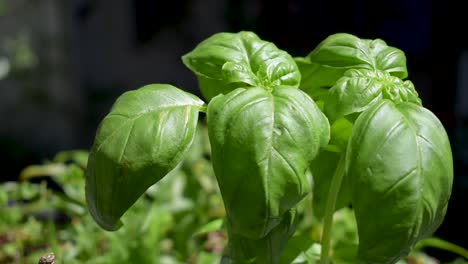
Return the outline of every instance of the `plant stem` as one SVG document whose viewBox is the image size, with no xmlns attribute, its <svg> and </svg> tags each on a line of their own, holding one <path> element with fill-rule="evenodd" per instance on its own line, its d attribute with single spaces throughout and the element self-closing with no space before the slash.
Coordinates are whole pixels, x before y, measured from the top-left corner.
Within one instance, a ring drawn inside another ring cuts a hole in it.
<svg viewBox="0 0 468 264">
<path fill-rule="evenodd" d="M 341 185 L 344 176 L 345 156 L 345 152 L 341 156 L 334 174 L 332 180 L 330 188 L 328 193 L 327 202 L 325 210 L 324 222 L 324 226 L 321 244 L 322 244 L 321 256 L 320 261 L 321 264 L 328 264 L 329 260 L 330 242 L 331 238 L 331 234 L 333 219 L 333 215 L 335 211 L 335 207 L 337 198 Z"/>
<path fill-rule="evenodd" d="M 47 227 L 48 225 L 49 238 L 48 240 L 50 244 L 51 249 L 55 252 L 54 259 L 53 259 L 54 261 L 56 256 L 59 260 L 61 256 L 59 249 L 59 248 L 55 224 L 51 218 L 48 222 Z M 56 263 L 54 262 L 50 263 L 52 264 Z"/>
<path fill-rule="evenodd" d="M 207 113 L 207 104 L 204 104 L 204 105 L 200 107 L 199 112 L 206 113 Z"/>
<path fill-rule="evenodd" d="M 458 255 L 462 256 L 467 259 L 468 259 L 468 250 L 459 246 L 444 240 L 438 238 L 432 237 L 431 238 L 427 238 L 420 241 L 416 244 L 415 248 L 417 249 L 421 249 L 425 247 L 431 247 L 441 249 L 458 254 Z"/>
</svg>

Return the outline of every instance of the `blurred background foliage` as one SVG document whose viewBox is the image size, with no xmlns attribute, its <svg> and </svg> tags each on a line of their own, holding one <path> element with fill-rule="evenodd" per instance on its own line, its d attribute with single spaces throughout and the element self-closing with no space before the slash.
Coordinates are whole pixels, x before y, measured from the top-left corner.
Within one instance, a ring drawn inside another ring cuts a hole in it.
<svg viewBox="0 0 468 264">
<path fill-rule="evenodd" d="M 222 201 L 211 165 L 206 127 L 202 125 L 198 128 L 197 137 L 185 161 L 156 185 L 150 188 L 123 217 L 124 226 L 116 232 L 106 232 L 98 227 L 86 210 L 84 190 L 84 174 L 88 152 L 79 150 L 60 152 L 52 159 L 41 164 L 28 166 L 21 171 L 20 181 L 0 183 L 0 263 L 36 263 L 40 256 L 48 252 L 55 252 L 57 263 L 135 263 L 178 264 L 187 263 L 206 264 L 219 263 L 226 253 L 227 233 L 223 225 L 224 210 Z M 320 254 L 321 222 L 312 213 L 311 194 L 301 202 L 298 212 L 297 232 L 288 245 L 280 264 L 317 264 Z M 332 249 L 333 263 L 352 264 L 357 251 L 358 237 L 353 212 L 349 207 L 336 212 L 332 237 Z M 420 263 L 435 264 L 440 262 L 423 251 L 423 244 L 398 264 L 409 264 Z M 455 263 L 467 263 L 462 256 L 468 257 L 468 251 L 446 242 L 441 242 L 447 244 L 446 249 L 457 252 L 462 255 L 451 253 Z M 426 245 L 435 245 L 429 241 Z"/>
<path fill-rule="evenodd" d="M 468 212 L 465 207 L 468 184 L 468 41 L 462 34 L 454 34 L 449 29 L 463 28 L 466 14 L 462 2 L 411 0 L 384 1 L 358 0 L 279 0 L 123 0 L 0 0 L 0 190 L 0 263 L 30 263 L 47 249 L 59 252 L 64 263 L 74 263 L 72 259 L 92 263 L 123 263 L 132 258 L 151 263 L 198 262 L 207 263 L 220 256 L 226 240 L 224 232 L 206 233 L 194 236 L 195 231 L 214 220 L 207 230 L 218 226 L 223 213 L 216 183 L 211 171 L 208 154 L 195 151 L 194 156 L 179 167 L 157 193 L 151 189 L 127 216 L 127 225 L 118 233 L 107 233 L 100 230 L 86 213 L 83 195 L 83 173 L 88 149 L 91 145 L 98 124 L 118 96 L 125 91 L 151 83 L 169 83 L 198 95 L 196 79 L 181 63 L 180 57 L 201 41 L 216 32 L 251 30 L 295 56 L 304 56 L 328 35 L 339 32 L 348 32 L 363 38 L 380 38 L 406 52 L 410 77 L 427 107 L 436 114 L 448 132 L 454 153 L 455 171 L 454 187 L 446 218 L 435 235 L 468 249 Z M 295 238 L 296 245 L 313 245 L 301 251 L 302 259 L 312 259 L 318 245 L 301 243 L 302 239 L 316 241 L 321 225 L 305 210 L 299 226 L 299 233 L 308 235 Z M 457 256 L 444 250 L 426 248 L 425 252 L 444 262 L 452 261 Z M 350 227 L 350 213 L 343 211 L 337 218 Z M 351 234 L 339 228 L 345 238 L 343 243 L 352 244 Z M 287 253 L 289 261 L 301 254 Z M 153 238 L 140 234 L 154 232 Z M 83 149 L 78 152 L 62 151 L 71 149 Z M 156 254 L 142 254 L 150 249 Z M 159 221 L 155 228 L 150 221 Z M 105 260 L 97 260 L 100 253 Z"/>
</svg>

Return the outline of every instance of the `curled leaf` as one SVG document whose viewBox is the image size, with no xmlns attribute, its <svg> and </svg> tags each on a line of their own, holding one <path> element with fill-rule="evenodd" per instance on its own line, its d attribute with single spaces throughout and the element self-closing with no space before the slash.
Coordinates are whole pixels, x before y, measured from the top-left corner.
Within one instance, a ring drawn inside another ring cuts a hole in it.
<svg viewBox="0 0 468 264">
<path fill-rule="evenodd" d="M 86 198 L 89 210 L 96 222 L 103 228 L 109 230 L 118 229 L 121 224 L 119 219 L 136 200 L 152 185 L 158 181 L 174 168 L 183 158 L 194 138 L 199 110 L 203 103 L 200 99 L 170 85 L 157 84 L 145 86 L 137 90 L 126 92 L 118 98 L 110 112 L 100 124 L 89 158 L 86 173 Z"/>
<path fill-rule="evenodd" d="M 360 113 L 373 105 L 383 99 L 388 99 L 396 103 L 405 102 L 410 102 L 421 105 L 421 101 L 413 85 L 410 81 L 404 81 L 383 71 L 360 70 L 352 69 L 344 73 L 344 76 L 338 80 L 334 86 L 330 88 L 328 95 L 325 101 L 325 112 L 330 119 L 333 120 L 355 113 Z"/>
<path fill-rule="evenodd" d="M 200 89 L 205 98 L 208 100 L 217 95 L 223 93 L 225 94 L 239 87 L 262 87 L 268 89 L 278 86 L 284 85 L 298 87 L 300 80 L 300 73 L 293 59 L 288 53 L 277 48 L 273 43 L 261 40 L 258 36 L 251 32 L 247 32 L 243 31 L 238 33 L 219 33 L 212 36 L 202 42 L 192 51 L 182 57 L 184 64 L 198 76 Z"/>
<path fill-rule="evenodd" d="M 393 76 L 403 79 L 408 78 L 408 73 L 406 65 L 406 58 L 403 52 L 399 49 L 387 45 L 386 42 L 380 39 L 370 40 L 364 39 L 368 46 L 373 57 L 375 61 L 374 69 L 384 71 L 389 73 Z"/>
<path fill-rule="evenodd" d="M 396 48 L 388 46 L 384 41 L 379 39 L 371 40 L 361 39 L 353 35 L 344 33 L 338 33 L 328 37 L 319 44 L 307 57 L 312 62 L 324 66 L 337 69 L 358 69 L 379 70 L 388 72 L 392 75 L 403 79 L 407 77 L 406 58 L 403 52 Z"/>
<path fill-rule="evenodd" d="M 321 90 L 326 89 L 334 85 L 337 80 L 342 77 L 345 72 L 350 69 L 364 69 L 374 71 L 383 71 L 401 79 L 405 79 L 408 74 L 406 64 L 406 57 L 402 51 L 394 47 L 388 46 L 383 40 L 379 39 L 372 40 L 362 39 L 350 34 L 344 33 L 332 34 L 324 40 L 309 54 L 304 58 L 296 58 L 301 73 L 303 77 L 301 81 L 300 88 L 316 99 Z"/>
</svg>

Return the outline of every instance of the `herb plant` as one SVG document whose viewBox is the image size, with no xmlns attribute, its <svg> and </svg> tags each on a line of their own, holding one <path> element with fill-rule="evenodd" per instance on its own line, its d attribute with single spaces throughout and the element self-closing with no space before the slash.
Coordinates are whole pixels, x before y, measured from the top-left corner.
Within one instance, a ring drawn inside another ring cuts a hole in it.
<svg viewBox="0 0 468 264">
<path fill-rule="evenodd" d="M 229 263 L 279 263 L 284 247 L 295 232 L 295 220 L 298 204 L 308 193 L 313 192 L 313 213 L 325 220 L 319 262 L 328 264 L 333 213 L 338 209 L 352 205 L 357 223 L 359 242 L 355 263 L 394 263 L 409 252 L 416 242 L 432 234 L 443 221 L 452 187 L 453 165 L 449 140 L 438 118 L 423 106 L 413 85 L 407 78 L 406 58 L 401 50 L 388 46 L 383 40 L 369 40 L 342 33 L 329 36 L 304 58 L 293 58 L 270 42 L 264 41 L 251 32 L 215 34 L 201 43 L 192 51 L 182 57 L 183 63 L 197 75 L 201 93 L 206 101 L 168 84 L 153 84 L 122 94 L 100 125 L 89 157 L 86 175 L 86 198 L 89 210 L 96 222 L 104 229 L 115 230 L 122 225 L 120 218 L 148 188 L 164 177 L 183 160 L 194 139 L 200 111 L 206 113 L 213 166 L 226 211 L 226 223 L 229 239 Z"/>
</svg>

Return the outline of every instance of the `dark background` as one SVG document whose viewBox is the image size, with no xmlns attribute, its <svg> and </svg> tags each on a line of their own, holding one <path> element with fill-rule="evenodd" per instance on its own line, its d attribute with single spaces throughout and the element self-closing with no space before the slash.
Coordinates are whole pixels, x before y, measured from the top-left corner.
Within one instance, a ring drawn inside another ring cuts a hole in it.
<svg viewBox="0 0 468 264">
<path fill-rule="evenodd" d="M 327 1 L 288 0 L 284 1 L 254 0 L 72 0 L 68 1 L 52 0 L 0 0 L 0 63 L 2 57 L 9 58 L 11 68 L 8 75 L 0 79 L 0 143 L 1 181 L 15 180 L 20 170 L 27 165 L 41 162 L 60 150 L 71 149 L 88 149 L 91 145 L 97 125 L 117 97 L 125 91 L 151 83 L 169 83 L 198 94 L 195 76 L 181 64 L 180 56 L 194 48 L 196 44 L 216 32 L 248 30 L 256 32 L 260 38 L 271 41 L 294 56 L 304 56 L 328 35 L 339 32 L 347 32 L 362 38 L 380 38 L 404 51 L 407 55 L 409 78 L 415 85 L 426 107 L 437 115 L 445 127 L 450 138 L 454 154 L 455 174 L 453 193 L 445 221 L 435 235 L 468 248 L 468 220 L 465 203 L 468 191 L 468 83 L 468 44 L 463 35 L 467 25 L 466 14 L 461 2 L 412 0 L 378 1 L 365 0 Z M 437 251 L 430 251 L 436 256 L 449 260 L 455 256 Z M 16 51 L 20 45 L 25 45 L 25 50 Z"/>
</svg>

